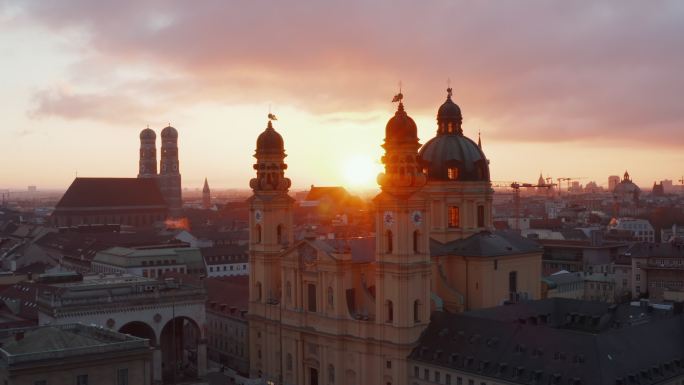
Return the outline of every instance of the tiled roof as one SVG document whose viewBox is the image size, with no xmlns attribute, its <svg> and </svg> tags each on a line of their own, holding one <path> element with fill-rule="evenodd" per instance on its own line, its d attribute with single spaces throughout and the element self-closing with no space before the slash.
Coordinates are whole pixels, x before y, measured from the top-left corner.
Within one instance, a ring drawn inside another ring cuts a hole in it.
<svg viewBox="0 0 684 385">
<path fill-rule="evenodd" d="M 656 310 L 649 312 L 639 307 L 564 299 L 550 299 L 459 314 L 440 312 L 433 313 L 430 325 L 420 338 L 418 345 L 411 353 L 410 359 L 494 379 L 500 382 L 534 384 L 594 384 L 617 385 L 666 383 L 669 378 L 683 375 L 684 331 L 682 316 Z M 629 381 L 631 375 L 637 381 Z"/>
<path fill-rule="evenodd" d="M 148 178 L 76 178 L 70 186 L 56 206 L 56 210 L 63 209 L 90 207 L 145 206 L 167 206 L 160 191 L 156 180 Z"/>
<path fill-rule="evenodd" d="M 432 257 L 454 255 L 468 257 L 492 257 L 541 252 L 541 247 L 535 241 L 522 237 L 516 233 L 511 231 L 498 231 L 494 232 L 482 231 L 466 238 L 453 241 L 443 244 L 437 241 L 431 239 L 430 246 L 430 250 Z"/>
</svg>

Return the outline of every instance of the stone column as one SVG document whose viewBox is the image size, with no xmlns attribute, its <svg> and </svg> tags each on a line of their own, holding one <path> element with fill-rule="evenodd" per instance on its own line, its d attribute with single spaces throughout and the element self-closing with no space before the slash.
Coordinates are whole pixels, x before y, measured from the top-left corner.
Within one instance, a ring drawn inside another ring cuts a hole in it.
<svg viewBox="0 0 684 385">
<path fill-rule="evenodd" d="M 198 377 L 202 377 L 206 376 L 207 372 L 207 339 L 199 339 L 197 347 L 197 363 Z"/>
<path fill-rule="evenodd" d="M 160 346 L 154 346 L 153 349 L 152 371 L 153 383 L 158 384 L 156 383 L 162 384 L 162 352 Z"/>
</svg>

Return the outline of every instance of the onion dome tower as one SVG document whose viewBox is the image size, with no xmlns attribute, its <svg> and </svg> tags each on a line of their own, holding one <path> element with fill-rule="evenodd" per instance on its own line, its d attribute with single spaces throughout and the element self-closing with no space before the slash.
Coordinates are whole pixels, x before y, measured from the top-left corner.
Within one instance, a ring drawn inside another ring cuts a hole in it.
<svg viewBox="0 0 684 385">
<path fill-rule="evenodd" d="M 375 278 L 376 289 L 375 322 L 383 331 L 378 333 L 379 338 L 398 352 L 411 347 L 429 321 L 430 307 L 430 287 L 431 275 L 429 241 L 430 237 L 428 201 L 426 195 L 421 192 L 427 181 L 418 163 L 417 152 L 420 147 L 416 123 L 406 112 L 402 101 L 403 96 L 400 92 L 393 100 L 399 102 L 396 112 L 386 125 L 383 148 L 386 152 L 382 158 L 385 170 L 377 178 L 382 191 L 373 199 L 375 216 L 376 237 Z"/>
<path fill-rule="evenodd" d="M 156 135 L 154 131 L 148 127 L 141 131 L 139 136 L 140 140 L 139 169 L 138 178 L 155 178 L 157 175 L 156 141 Z"/>
<path fill-rule="evenodd" d="M 274 115 L 270 114 L 266 129 L 257 137 L 255 154 L 256 162 L 253 166 L 257 176 L 249 181 L 253 194 L 248 200 L 250 212 L 249 221 L 249 265 L 249 313 L 252 318 L 250 322 L 250 339 L 257 341 L 257 335 L 262 336 L 260 349 L 250 349 L 250 362 L 255 363 L 255 368 L 262 364 L 261 351 L 269 352 L 280 351 L 280 339 L 265 331 L 272 324 L 267 320 L 276 313 L 282 296 L 281 279 L 281 263 L 280 256 L 284 248 L 293 244 L 293 222 L 292 217 L 294 200 L 287 193 L 292 182 L 284 176 L 287 165 L 284 160 L 286 156 L 283 138 L 273 127 Z"/>
<path fill-rule="evenodd" d="M 178 133 L 176 129 L 170 125 L 161 130 L 161 147 L 160 170 L 159 179 L 160 189 L 169 207 L 170 215 L 179 217 L 182 206 L 181 185 L 181 175 L 179 171 L 178 144 Z"/>
<path fill-rule="evenodd" d="M 477 143 L 464 135 L 462 110 L 452 99 L 452 89 L 448 87 L 446 100 L 439 108 L 437 114 L 437 134 L 420 149 L 418 157 L 423 171 L 427 177 L 427 183 L 423 191 L 430 195 L 432 219 L 431 237 L 441 243 L 463 238 L 484 230 L 493 229 L 492 212 L 493 192 L 490 181 L 489 162 L 484 153 L 479 138 Z"/>
</svg>

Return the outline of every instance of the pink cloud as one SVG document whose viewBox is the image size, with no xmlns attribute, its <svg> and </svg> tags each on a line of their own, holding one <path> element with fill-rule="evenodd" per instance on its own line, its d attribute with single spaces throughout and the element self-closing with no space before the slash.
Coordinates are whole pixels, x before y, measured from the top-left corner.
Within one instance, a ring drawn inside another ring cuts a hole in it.
<svg viewBox="0 0 684 385">
<path fill-rule="evenodd" d="M 505 140 L 566 141 L 592 139 L 619 142 L 647 142 L 662 145 L 684 145 L 684 110 L 680 106 L 684 90 L 684 79 L 679 73 L 684 64 L 681 37 L 684 33 L 684 6 L 678 2 L 651 4 L 631 0 L 610 5 L 591 2 L 467 2 L 437 1 L 427 4 L 413 1 L 247 2 L 126 1 L 104 2 L 78 0 L 55 3 L 38 1 L 25 3 L 27 21 L 37 21 L 58 32 L 80 27 L 88 37 L 89 59 L 99 63 L 94 74 L 74 73 L 74 84 L 91 82 L 133 64 L 157 68 L 173 76 L 144 82 L 123 80 L 113 88 L 128 92 L 108 95 L 38 93 L 35 114 L 117 121 L 120 112 L 130 109 L 132 118 L 146 114 L 136 99 L 149 94 L 165 95 L 155 99 L 159 109 L 215 100 L 231 103 L 278 103 L 294 105 L 318 113 L 371 110 L 387 103 L 399 79 L 403 80 L 409 108 L 414 113 L 433 113 L 444 98 L 445 78 L 452 77 L 457 102 L 461 104 L 466 119 L 475 118 L 492 123 L 495 128 L 489 134 Z"/>
</svg>

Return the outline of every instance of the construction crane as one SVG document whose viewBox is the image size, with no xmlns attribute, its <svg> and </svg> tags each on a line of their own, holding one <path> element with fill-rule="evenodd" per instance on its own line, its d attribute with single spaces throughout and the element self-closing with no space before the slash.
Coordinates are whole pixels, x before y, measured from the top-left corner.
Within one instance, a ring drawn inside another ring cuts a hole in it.
<svg viewBox="0 0 684 385">
<path fill-rule="evenodd" d="M 585 179 L 585 177 L 559 177 L 561 178 L 557 178 L 558 184 L 558 188 L 559 196 L 561 195 L 562 187 L 562 183 L 563 181 L 567 181 L 567 187 L 569 192 L 570 188 L 570 182 L 576 180 Z"/>
<path fill-rule="evenodd" d="M 493 187 L 510 187 L 514 192 L 515 223 L 515 230 L 520 231 L 520 188 L 544 188 L 549 189 L 557 185 L 554 183 L 546 183 L 540 184 L 524 183 L 512 182 L 507 186 L 502 183 L 509 183 L 507 182 L 497 182 L 500 184 L 494 184 Z"/>
</svg>

